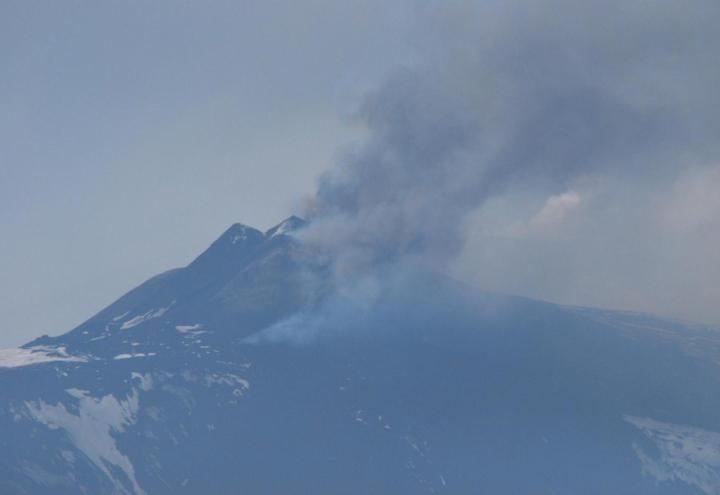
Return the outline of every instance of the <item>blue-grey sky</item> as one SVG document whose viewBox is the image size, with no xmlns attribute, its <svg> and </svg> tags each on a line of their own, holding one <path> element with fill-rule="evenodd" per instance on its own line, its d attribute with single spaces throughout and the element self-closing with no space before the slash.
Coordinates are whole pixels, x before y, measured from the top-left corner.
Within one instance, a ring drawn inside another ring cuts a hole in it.
<svg viewBox="0 0 720 495">
<path fill-rule="evenodd" d="M 365 270 L 379 259 L 417 257 L 478 286 L 565 303 L 634 309 L 720 324 L 720 125 L 719 6 L 716 0 L 640 0 L 336 1 L 251 1 L 59 2 L 22 0 L 0 2 L 0 316 L 3 322 L 0 346 L 16 345 L 42 333 L 57 334 L 69 329 L 149 276 L 186 263 L 236 220 L 264 229 L 298 210 L 316 217 L 307 240 L 337 251 L 341 271 Z"/>
<path fill-rule="evenodd" d="M 0 285 L 0 346 L 16 345 L 42 333 L 57 334 L 76 325 L 127 290 L 157 272 L 187 263 L 236 220 L 266 229 L 297 209 L 304 197 L 312 193 L 317 174 L 328 166 L 339 147 L 358 132 L 346 120 L 359 96 L 409 56 L 406 7 L 379 2 L 281 1 L 19 1 L 0 1 Z"/>
</svg>

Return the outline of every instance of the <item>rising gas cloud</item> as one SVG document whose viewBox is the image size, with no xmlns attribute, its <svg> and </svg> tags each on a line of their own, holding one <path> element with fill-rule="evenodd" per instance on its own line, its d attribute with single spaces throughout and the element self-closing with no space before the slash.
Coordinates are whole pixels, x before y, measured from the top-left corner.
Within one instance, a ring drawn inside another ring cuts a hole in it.
<svg viewBox="0 0 720 495">
<path fill-rule="evenodd" d="M 693 258 L 718 267 L 719 257 L 707 248 L 708 241 L 720 251 L 720 234 L 698 235 L 683 214 L 706 219 L 702 227 L 719 226 L 720 207 L 711 192 L 695 192 L 698 204 L 685 204 L 682 189 L 698 182 L 697 174 L 711 178 L 711 190 L 718 192 L 717 172 L 720 161 L 720 65 L 714 60 L 720 48 L 720 4 L 708 1 L 548 1 L 515 0 L 499 2 L 430 2 L 418 11 L 416 63 L 398 69 L 361 102 L 354 117 L 366 128 L 366 139 L 348 152 L 321 179 L 311 207 L 312 226 L 303 234 L 306 241 L 334 255 L 340 277 L 371 273 L 381 267 L 410 260 L 465 276 L 478 285 L 569 302 L 619 306 L 632 290 L 639 309 L 667 308 L 653 287 L 665 281 L 668 287 L 682 278 L 668 261 Z M 684 306 L 675 286 L 665 299 L 675 300 L 680 312 L 709 315 L 702 304 Z M 720 284 L 705 271 L 699 270 L 693 293 Z M 667 252 L 657 246 L 668 237 L 674 240 Z M 545 264 L 556 267 L 544 273 L 533 266 Z M 574 266 L 560 266 L 559 258 L 567 259 Z M 646 276 L 654 269 L 664 277 Z M 587 288 L 597 278 L 596 290 Z M 627 278 L 635 273 L 634 286 Z"/>
</svg>

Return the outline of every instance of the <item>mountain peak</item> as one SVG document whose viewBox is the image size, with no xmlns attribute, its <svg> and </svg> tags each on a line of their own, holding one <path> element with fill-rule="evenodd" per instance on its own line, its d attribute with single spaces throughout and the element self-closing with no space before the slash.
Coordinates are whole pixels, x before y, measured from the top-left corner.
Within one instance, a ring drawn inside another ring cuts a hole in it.
<svg viewBox="0 0 720 495">
<path fill-rule="evenodd" d="M 222 270 L 222 266 L 234 259 L 237 261 L 238 255 L 241 258 L 248 254 L 248 249 L 252 249 L 262 243 L 264 238 L 262 232 L 254 228 L 241 223 L 236 223 L 232 225 L 199 256 L 191 263 L 191 266 L 203 265 L 209 263 L 218 265 L 218 269 Z"/>
<path fill-rule="evenodd" d="M 223 241 L 228 240 L 232 244 L 240 243 L 249 239 L 262 237 L 262 233 L 257 229 L 241 223 L 234 223 L 222 234 L 218 241 Z"/>
<path fill-rule="evenodd" d="M 265 232 L 265 238 L 271 238 L 280 235 L 284 235 L 289 233 L 300 229 L 307 226 L 308 222 L 298 216 L 292 215 L 277 225 Z"/>
</svg>

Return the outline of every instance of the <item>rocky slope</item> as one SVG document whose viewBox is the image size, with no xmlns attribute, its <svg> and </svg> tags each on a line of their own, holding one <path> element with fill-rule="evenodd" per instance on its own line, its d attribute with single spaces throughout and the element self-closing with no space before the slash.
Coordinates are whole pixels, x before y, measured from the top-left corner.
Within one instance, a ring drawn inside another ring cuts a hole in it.
<svg viewBox="0 0 720 495">
<path fill-rule="evenodd" d="M 370 292 L 358 287 L 340 290 L 333 282 L 327 262 L 320 262 L 293 234 L 305 224 L 294 216 L 266 233 L 236 223 L 190 265 L 154 277 L 64 336 L 39 338 L 20 349 L 0 350 L 0 493 L 7 494 L 392 494 L 720 494 L 720 334 L 712 329 L 632 313 L 559 306 L 521 298 L 488 294 L 435 275 L 405 271 L 383 274 L 384 280 Z"/>
</svg>

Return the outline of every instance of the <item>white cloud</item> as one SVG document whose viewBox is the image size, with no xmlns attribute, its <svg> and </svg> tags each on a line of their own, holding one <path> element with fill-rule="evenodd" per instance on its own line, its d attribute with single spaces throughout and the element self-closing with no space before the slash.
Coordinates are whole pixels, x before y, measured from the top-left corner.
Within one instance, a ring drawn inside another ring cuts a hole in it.
<svg viewBox="0 0 720 495">
<path fill-rule="evenodd" d="M 578 192 L 571 190 L 561 194 L 550 196 L 546 201 L 542 208 L 531 218 L 527 224 L 527 229 L 528 234 L 542 234 L 557 227 L 564 222 L 569 215 L 581 205 L 581 198 Z"/>
</svg>

